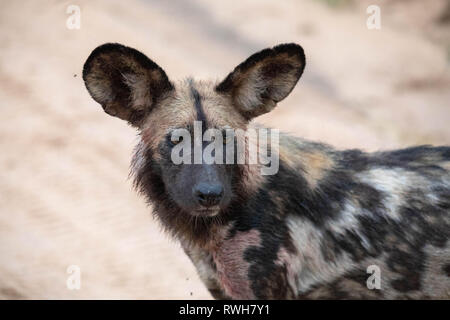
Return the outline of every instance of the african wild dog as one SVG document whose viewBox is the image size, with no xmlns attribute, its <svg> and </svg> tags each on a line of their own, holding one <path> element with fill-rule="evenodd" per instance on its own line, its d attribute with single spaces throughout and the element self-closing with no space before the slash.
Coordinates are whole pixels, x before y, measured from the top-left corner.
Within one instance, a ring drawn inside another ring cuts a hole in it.
<svg viewBox="0 0 450 320">
<path fill-rule="evenodd" d="M 275 175 L 263 175 L 259 169 L 262 164 L 174 164 L 171 160 L 171 151 L 176 144 L 171 137 L 172 131 L 179 127 L 192 131 L 193 121 L 201 121 L 204 128 L 248 128 L 253 118 L 271 110 L 291 92 L 304 70 L 305 58 L 302 47 L 295 44 L 284 44 L 258 52 L 239 65 L 221 82 L 200 82 L 189 79 L 175 83 L 170 81 L 163 70 L 143 54 L 131 48 L 116 44 L 105 44 L 95 49 L 85 63 L 83 77 L 88 91 L 107 113 L 127 121 L 139 130 L 140 141 L 135 151 L 132 167 L 136 187 L 153 205 L 154 213 L 166 230 L 178 239 L 196 267 L 200 277 L 215 298 L 253 299 L 258 298 L 331 298 L 343 299 L 450 298 L 450 147 L 423 146 L 387 152 L 365 153 L 358 150 L 338 151 L 329 146 L 283 135 L 278 138 L 279 169 Z M 381 289 L 369 289 L 367 283 L 369 265 L 380 269 Z"/>
</svg>

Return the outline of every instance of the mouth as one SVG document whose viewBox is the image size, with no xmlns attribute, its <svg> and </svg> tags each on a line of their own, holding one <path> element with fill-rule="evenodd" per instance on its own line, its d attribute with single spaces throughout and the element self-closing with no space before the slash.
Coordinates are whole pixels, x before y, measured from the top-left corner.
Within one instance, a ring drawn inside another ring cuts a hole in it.
<svg viewBox="0 0 450 320">
<path fill-rule="evenodd" d="M 206 208 L 204 208 L 193 211 L 192 213 L 194 216 L 211 217 L 215 216 L 219 213 L 220 209 L 218 206 L 214 206 L 216 207 Z"/>
</svg>

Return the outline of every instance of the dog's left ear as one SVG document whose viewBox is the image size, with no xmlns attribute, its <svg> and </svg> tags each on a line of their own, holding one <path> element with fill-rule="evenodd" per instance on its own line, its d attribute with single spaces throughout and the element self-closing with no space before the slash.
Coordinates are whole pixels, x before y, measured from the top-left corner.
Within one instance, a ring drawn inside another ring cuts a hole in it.
<svg viewBox="0 0 450 320">
<path fill-rule="evenodd" d="M 216 88 L 217 92 L 230 95 L 234 105 L 246 118 L 250 119 L 270 111 L 275 107 L 276 103 L 282 100 L 292 91 L 303 72 L 305 65 L 305 56 L 302 47 L 293 43 L 279 45 L 273 48 L 265 49 L 251 56 L 245 61 L 236 67 Z"/>
</svg>

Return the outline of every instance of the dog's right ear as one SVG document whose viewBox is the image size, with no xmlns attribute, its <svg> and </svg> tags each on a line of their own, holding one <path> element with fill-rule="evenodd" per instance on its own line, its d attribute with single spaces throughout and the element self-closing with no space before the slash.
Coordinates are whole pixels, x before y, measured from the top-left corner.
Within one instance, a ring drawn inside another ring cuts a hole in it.
<svg viewBox="0 0 450 320">
<path fill-rule="evenodd" d="M 142 53 L 134 49 L 118 44 L 109 43 L 97 47 L 90 55 L 84 65 L 83 70 L 83 78 L 87 89 L 94 100 L 101 104 L 105 112 L 111 115 L 127 121 L 134 126 L 139 127 L 154 105 L 161 97 L 173 90 L 173 86 L 170 82 L 165 72 L 155 63 Z"/>
</svg>

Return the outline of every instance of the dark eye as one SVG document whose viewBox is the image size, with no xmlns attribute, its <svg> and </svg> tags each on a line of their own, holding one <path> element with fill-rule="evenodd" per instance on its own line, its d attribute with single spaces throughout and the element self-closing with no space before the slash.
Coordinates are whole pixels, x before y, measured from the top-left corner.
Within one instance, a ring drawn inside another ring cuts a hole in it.
<svg viewBox="0 0 450 320">
<path fill-rule="evenodd" d="M 174 146 L 178 144 L 183 141 L 183 136 L 179 136 L 181 137 L 178 137 L 178 140 L 174 139 L 169 139 L 170 143 Z"/>
</svg>

